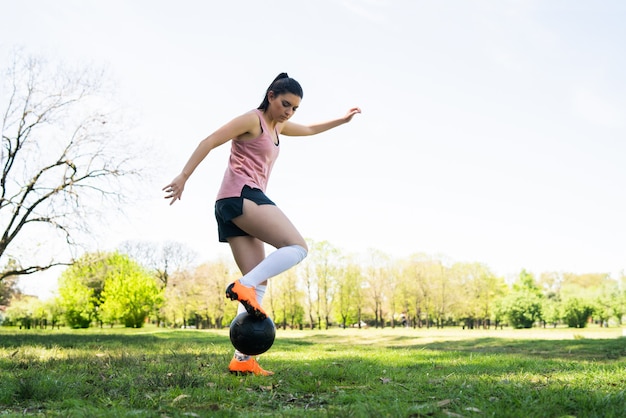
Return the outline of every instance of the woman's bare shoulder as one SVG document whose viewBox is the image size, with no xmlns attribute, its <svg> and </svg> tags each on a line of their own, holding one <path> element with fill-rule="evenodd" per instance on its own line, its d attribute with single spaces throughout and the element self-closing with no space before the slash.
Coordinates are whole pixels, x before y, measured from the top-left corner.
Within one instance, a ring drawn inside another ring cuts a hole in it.
<svg viewBox="0 0 626 418">
<path fill-rule="evenodd" d="M 262 133 L 261 122 L 258 114 L 254 110 L 250 110 L 235 118 L 232 122 L 245 129 L 245 132 L 239 135 L 238 135 L 237 139 L 242 140 L 253 139 L 257 137 Z"/>
</svg>

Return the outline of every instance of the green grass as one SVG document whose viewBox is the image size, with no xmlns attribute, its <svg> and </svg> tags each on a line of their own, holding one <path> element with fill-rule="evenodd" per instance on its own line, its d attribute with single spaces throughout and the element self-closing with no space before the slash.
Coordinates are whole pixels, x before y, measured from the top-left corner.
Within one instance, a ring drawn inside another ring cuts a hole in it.
<svg viewBox="0 0 626 418">
<path fill-rule="evenodd" d="M 164 330 L 160 329 L 22 330 L 0 328 L 0 416 L 119 417 L 199 417 L 208 416 L 241 417 L 275 416 L 292 417 L 488 417 L 626 417 L 626 342 L 621 329 L 471 330 L 356 329 L 321 331 L 279 331 L 272 350 L 260 357 L 261 366 L 277 373 L 272 377 L 236 376 L 225 371 L 232 354 L 227 330 L 216 331 Z"/>
</svg>

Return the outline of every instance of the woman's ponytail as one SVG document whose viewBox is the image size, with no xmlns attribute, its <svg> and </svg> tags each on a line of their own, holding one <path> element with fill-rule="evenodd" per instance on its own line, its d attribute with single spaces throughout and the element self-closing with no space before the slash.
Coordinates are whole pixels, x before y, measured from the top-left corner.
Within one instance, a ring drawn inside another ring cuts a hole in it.
<svg viewBox="0 0 626 418">
<path fill-rule="evenodd" d="M 281 73 L 275 78 L 266 91 L 264 98 L 261 104 L 257 109 L 264 111 L 269 107 L 269 101 L 268 96 L 271 90 L 276 95 L 287 93 L 291 93 L 303 98 L 303 91 L 299 83 L 295 80 L 289 77 L 287 73 Z"/>
</svg>

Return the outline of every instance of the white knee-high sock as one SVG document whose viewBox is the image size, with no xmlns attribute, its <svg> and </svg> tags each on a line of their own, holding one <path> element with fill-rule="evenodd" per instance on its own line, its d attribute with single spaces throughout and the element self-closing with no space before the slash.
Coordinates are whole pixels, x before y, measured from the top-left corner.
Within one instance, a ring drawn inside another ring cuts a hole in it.
<svg viewBox="0 0 626 418">
<path fill-rule="evenodd" d="M 267 285 L 257 285 L 255 289 L 257 301 L 258 304 L 262 306 L 262 302 L 264 297 L 265 292 L 266 294 Z"/>
<path fill-rule="evenodd" d="M 307 255 L 307 251 L 302 246 L 296 245 L 281 247 L 269 255 L 260 263 L 240 280 L 241 284 L 250 287 L 256 287 L 261 283 L 285 271 L 301 262 Z"/>
<path fill-rule="evenodd" d="M 262 301 L 267 288 L 267 285 L 258 285 L 255 290 L 258 304 L 262 306 Z M 250 356 L 240 352 L 239 350 L 235 350 L 234 355 L 238 360 L 243 361 L 248 360 Z M 238 305 L 237 315 L 242 313 L 247 312 L 244 306 L 240 302 Z"/>
</svg>

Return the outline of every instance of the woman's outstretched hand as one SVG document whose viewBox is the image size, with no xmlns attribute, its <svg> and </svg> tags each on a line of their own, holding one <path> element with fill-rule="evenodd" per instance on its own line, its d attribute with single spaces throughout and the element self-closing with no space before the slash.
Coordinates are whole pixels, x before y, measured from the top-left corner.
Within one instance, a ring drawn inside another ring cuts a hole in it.
<svg viewBox="0 0 626 418">
<path fill-rule="evenodd" d="M 361 113 L 361 109 L 358 107 L 354 107 L 350 109 L 344 117 L 345 122 L 350 122 L 354 115 L 359 114 Z"/>
<path fill-rule="evenodd" d="M 170 205 L 172 205 L 176 200 L 180 200 L 184 189 L 187 178 L 184 174 L 180 174 L 169 184 L 162 189 L 166 194 L 165 199 L 171 199 Z"/>
</svg>

